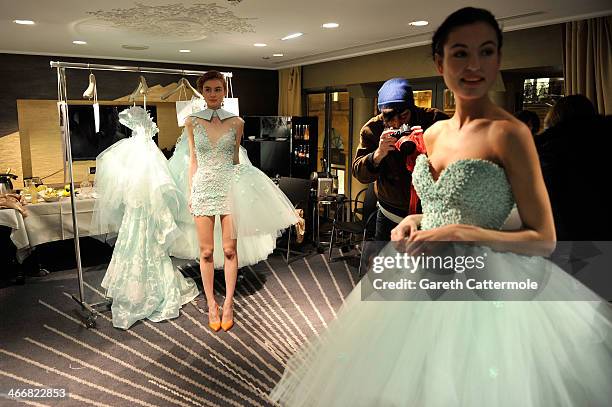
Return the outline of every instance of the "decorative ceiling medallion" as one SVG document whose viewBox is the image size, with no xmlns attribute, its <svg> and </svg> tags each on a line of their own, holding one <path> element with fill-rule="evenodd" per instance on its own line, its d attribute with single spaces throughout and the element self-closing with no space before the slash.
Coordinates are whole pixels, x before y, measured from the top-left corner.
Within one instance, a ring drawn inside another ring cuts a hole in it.
<svg viewBox="0 0 612 407">
<path fill-rule="evenodd" d="M 136 2 L 132 8 L 93 11 L 86 13 L 119 29 L 139 32 L 149 35 L 164 37 L 170 35 L 180 37 L 200 38 L 208 34 L 231 33 L 241 33 L 254 32 L 254 28 L 249 22 L 253 18 L 240 18 L 226 8 L 215 3 L 198 3 L 188 6 L 179 3 L 153 6 Z"/>
</svg>

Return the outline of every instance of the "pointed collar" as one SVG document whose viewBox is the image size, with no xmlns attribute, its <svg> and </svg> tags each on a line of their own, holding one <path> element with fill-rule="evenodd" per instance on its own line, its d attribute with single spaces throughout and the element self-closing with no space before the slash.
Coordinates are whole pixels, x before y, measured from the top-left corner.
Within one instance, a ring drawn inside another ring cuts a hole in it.
<svg viewBox="0 0 612 407">
<path fill-rule="evenodd" d="M 190 116 L 197 117 L 209 121 L 211 121 L 216 114 L 222 121 L 229 118 L 237 117 L 237 115 L 224 109 L 218 109 L 214 110 L 209 108 L 204 109 L 204 110 L 190 114 Z"/>
</svg>

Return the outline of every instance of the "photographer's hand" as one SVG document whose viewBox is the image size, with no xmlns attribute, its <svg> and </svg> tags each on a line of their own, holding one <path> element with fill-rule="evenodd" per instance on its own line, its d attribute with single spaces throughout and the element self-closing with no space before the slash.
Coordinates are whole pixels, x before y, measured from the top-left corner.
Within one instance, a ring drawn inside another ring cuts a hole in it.
<svg viewBox="0 0 612 407">
<path fill-rule="evenodd" d="M 388 129 L 383 132 L 380 137 L 379 142 L 379 146 L 375 151 L 373 157 L 374 165 L 378 166 L 384 157 L 386 157 L 390 151 L 395 150 L 395 146 L 396 138 L 390 136 L 398 131 L 395 129 Z"/>
</svg>

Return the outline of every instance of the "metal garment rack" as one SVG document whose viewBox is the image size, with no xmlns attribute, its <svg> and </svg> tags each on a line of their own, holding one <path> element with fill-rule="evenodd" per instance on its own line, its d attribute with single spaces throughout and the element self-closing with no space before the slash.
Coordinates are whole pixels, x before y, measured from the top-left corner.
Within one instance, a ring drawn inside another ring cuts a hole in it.
<svg viewBox="0 0 612 407">
<path fill-rule="evenodd" d="M 50 61 L 50 66 L 57 69 L 58 95 L 58 113 L 61 119 L 62 141 L 62 147 L 64 151 L 64 171 L 68 171 L 70 187 L 70 194 L 75 251 L 79 292 L 78 297 L 73 294 L 71 296 L 80 306 L 80 314 L 87 328 L 96 327 L 95 321 L 99 310 L 108 310 L 111 304 L 107 301 L 99 303 L 90 304 L 85 301 L 83 275 L 79 237 L 79 233 L 74 188 L 74 182 L 68 111 L 68 103 L 66 69 L 74 69 L 103 71 L 132 72 L 179 75 L 188 76 L 201 76 L 207 71 L 142 67 L 136 66 L 126 66 Z M 222 72 L 225 77 L 229 79 L 233 77 L 232 72 Z"/>
</svg>

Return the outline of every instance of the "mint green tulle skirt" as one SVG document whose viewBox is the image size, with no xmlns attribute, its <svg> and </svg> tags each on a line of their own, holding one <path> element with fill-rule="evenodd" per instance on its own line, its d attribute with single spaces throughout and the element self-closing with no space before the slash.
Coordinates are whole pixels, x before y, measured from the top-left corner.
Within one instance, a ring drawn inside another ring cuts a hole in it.
<svg viewBox="0 0 612 407">
<path fill-rule="evenodd" d="M 612 394 L 612 307 L 565 272 L 544 259 L 489 251 L 489 273 L 500 282 L 510 275 L 533 274 L 533 270 L 544 270 L 546 286 L 541 292 L 542 298 L 559 298 L 554 301 L 484 301 L 446 301 L 448 293 L 437 293 L 437 300 L 421 301 L 365 297 L 374 301 L 362 299 L 362 285 L 371 283 L 369 273 L 354 289 L 326 333 L 312 341 L 289 360 L 283 377 L 269 397 L 283 406 L 373 406 L 464 407 L 609 406 Z M 559 300 L 567 295 L 584 300 Z"/>
</svg>

